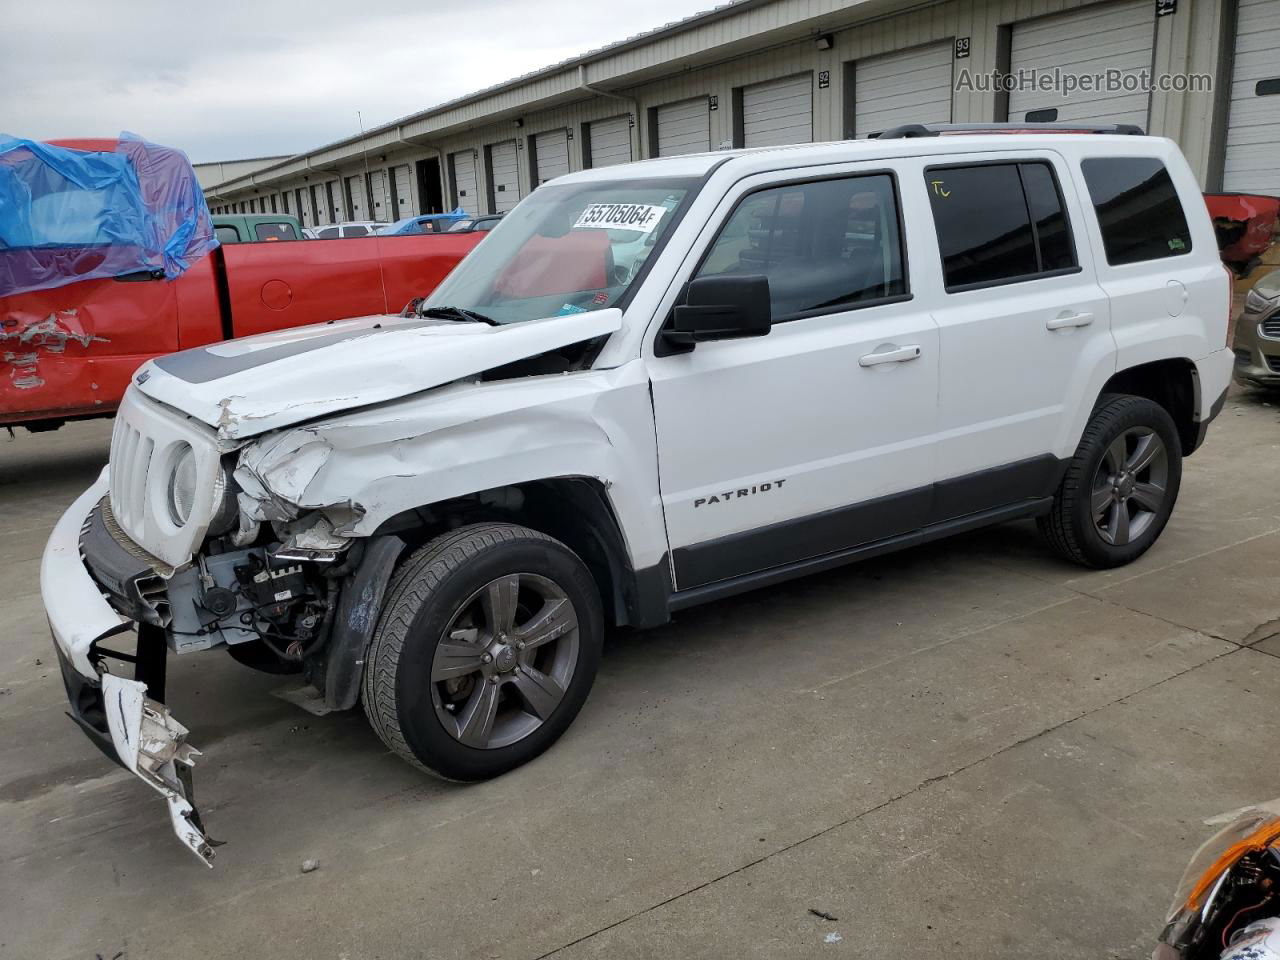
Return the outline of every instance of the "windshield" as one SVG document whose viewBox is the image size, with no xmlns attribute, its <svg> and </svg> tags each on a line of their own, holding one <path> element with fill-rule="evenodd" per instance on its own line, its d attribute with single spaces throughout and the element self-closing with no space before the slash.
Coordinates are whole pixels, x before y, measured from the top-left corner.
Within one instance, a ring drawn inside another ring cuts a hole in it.
<svg viewBox="0 0 1280 960">
<path fill-rule="evenodd" d="M 477 312 L 504 324 L 617 306 L 639 275 L 645 262 L 660 248 L 680 210 L 691 198 L 698 180 L 664 178 L 541 186 L 510 213 L 426 300 L 424 307 L 457 307 Z"/>
</svg>

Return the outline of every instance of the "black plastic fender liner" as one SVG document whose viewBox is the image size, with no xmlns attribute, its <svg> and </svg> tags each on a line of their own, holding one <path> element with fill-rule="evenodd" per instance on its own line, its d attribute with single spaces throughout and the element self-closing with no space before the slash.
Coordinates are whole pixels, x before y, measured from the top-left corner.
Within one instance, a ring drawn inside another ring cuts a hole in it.
<svg viewBox="0 0 1280 960">
<path fill-rule="evenodd" d="M 345 580 L 339 601 L 332 633 L 328 644 L 324 682 L 325 703 L 333 709 L 342 710 L 351 709 L 357 704 L 366 654 L 378 620 L 386 590 L 397 562 L 406 545 L 400 537 L 393 535 L 374 536 L 368 541 L 359 567 Z"/>
</svg>

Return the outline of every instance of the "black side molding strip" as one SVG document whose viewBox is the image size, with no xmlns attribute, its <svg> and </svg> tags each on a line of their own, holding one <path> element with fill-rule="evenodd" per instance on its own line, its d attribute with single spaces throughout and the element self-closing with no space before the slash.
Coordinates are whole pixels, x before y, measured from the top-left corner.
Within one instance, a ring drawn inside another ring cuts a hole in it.
<svg viewBox="0 0 1280 960">
<path fill-rule="evenodd" d="M 1002 507 L 932 525 L 919 530 L 774 568 L 676 592 L 669 598 L 668 609 L 673 612 L 699 604 L 732 596 L 758 588 L 817 573 L 856 561 L 878 556 L 971 530 L 1003 522 L 1042 515 L 1051 509 L 1053 497 L 1044 497 Z"/>
</svg>

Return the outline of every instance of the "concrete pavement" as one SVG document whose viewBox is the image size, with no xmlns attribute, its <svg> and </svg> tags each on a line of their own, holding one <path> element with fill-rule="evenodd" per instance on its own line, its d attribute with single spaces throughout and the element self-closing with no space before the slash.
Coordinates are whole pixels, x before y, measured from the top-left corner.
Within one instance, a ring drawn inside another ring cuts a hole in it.
<svg viewBox="0 0 1280 960">
<path fill-rule="evenodd" d="M 205 754 L 195 772 L 198 802 L 219 848 L 216 870 L 205 870 L 170 836 L 161 800 L 102 758 L 68 720 L 38 598 L 38 557 L 51 523 L 105 460 L 110 424 L 97 422 L 0 443 L 0 502 L 5 508 L 0 660 L 0 958 L 182 958 L 633 957 L 1147 957 L 1184 864 L 1209 831 L 1205 817 L 1280 794 L 1271 741 L 1280 712 L 1280 407 L 1262 395 L 1232 395 L 1205 448 L 1187 463 L 1180 503 L 1161 542 L 1134 566 L 1097 574 L 1062 564 L 1041 549 L 1032 524 L 1011 524 L 697 609 L 657 632 L 613 634 L 592 699 L 565 738 L 537 762 L 489 784 L 460 786 L 432 781 L 386 753 L 359 713 L 314 718 L 268 695 L 279 679 L 249 671 L 219 652 L 170 659 L 169 703 Z"/>
</svg>

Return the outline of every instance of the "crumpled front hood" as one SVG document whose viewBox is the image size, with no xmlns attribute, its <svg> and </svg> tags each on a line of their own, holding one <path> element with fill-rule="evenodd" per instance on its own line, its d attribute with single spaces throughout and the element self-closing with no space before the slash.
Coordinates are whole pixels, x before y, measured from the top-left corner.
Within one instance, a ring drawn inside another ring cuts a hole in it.
<svg viewBox="0 0 1280 960">
<path fill-rule="evenodd" d="M 495 327 L 485 324 L 384 316 L 365 317 L 279 331 L 183 351 L 148 362 L 134 378 L 141 392 L 217 428 L 222 439 L 238 440 L 320 416 L 399 398 L 555 349 L 616 332 L 621 326 L 621 310 L 611 308 Z"/>
</svg>

